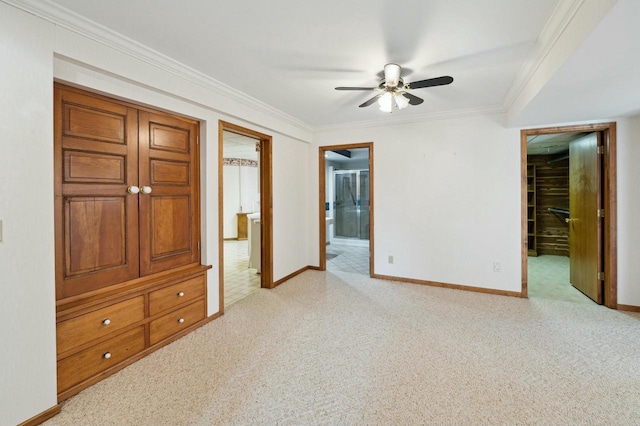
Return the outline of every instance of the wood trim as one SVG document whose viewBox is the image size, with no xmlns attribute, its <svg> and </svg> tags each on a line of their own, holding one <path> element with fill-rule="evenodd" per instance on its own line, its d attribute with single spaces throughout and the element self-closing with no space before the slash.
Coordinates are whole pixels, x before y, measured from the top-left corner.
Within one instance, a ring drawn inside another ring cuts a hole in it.
<svg viewBox="0 0 640 426">
<path fill-rule="evenodd" d="M 369 225 L 369 271 L 370 277 L 374 278 L 374 255 L 375 251 L 374 224 L 374 204 L 374 155 L 373 142 L 362 142 L 362 143 L 322 146 L 319 147 L 319 196 L 318 200 L 319 228 L 319 263 L 318 270 L 322 271 L 326 270 L 326 214 L 325 210 L 326 190 L 325 151 L 363 148 L 368 148 L 369 174 L 369 198 L 370 202 Z"/>
<path fill-rule="evenodd" d="M 56 404 L 56 405 L 42 412 L 19 424 L 19 426 L 33 426 L 38 425 L 42 423 L 60 413 L 61 409 L 61 404 Z"/>
<path fill-rule="evenodd" d="M 633 312 L 637 312 L 640 313 L 640 306 L 631 305 L 617 304 L 617 309 L 621 311 Z"/>
<path fill-rule="evenodd" d="M 287 281 L 304 272 L 312 268 L 312 267 L 308 265 L 274 282 L 274 287 L 279 285 Z"/>
<path fill-rule="evenodd" d="M 219 121 L 218 132 L 218 250 L 219 254 L 218 258 L 219 266 L 218 278 L 219 282 L 219 307 L 218 311 L 220 315 L 224 314 L 224 212 L 223 208 L 224 202 L 223 184 L 224 166 L 223 144 L 224 136 L 223 137 L 224 125 Z"/>
<path fill-rule="evenodd" d="M 605 274 L 604 295 L 604 305 L 613 309 L 617 309 L 617 296 L 618 290 L 617 283 L 618 279 L 617 274 L 618 269 L 617 266 L 617 131 L 616 122 L 609 123 L 609 128 L 604 131 L 605 141 L 604 168 L 603 172 L 604 176 L 604 187 L 603 189 L 604 201 L 603 205 L 605 209 L 604 226 L 603 230 L 605 237 L 608 236 L 604 249 L 604 270 Z"/>
<path fill-rule="evenodd" d="M 524 298 L 528 298 L 528 229 L 527 225 L 528 213 L 527 190 L 527 134 L 521 131 L 521 140 L 520 144 L 521 158 L 520 162 L 521 176 L 521 289 L 520 296 Z"/>
<path fill-rule="evenodd" d="M 273 280 L 273 188 L 272 165 L 272 136 L 249 129 L 220 119 L 218 137 L 218 197 L 219 207 L 218 211 L 219 217 L 219 254 L 220 312 L 224 313 L 224 277 L 223 214 L 223 140 L 224 130 L 256 139 L 260 142 L 260 180 L 261 230 L 261 288 L 271 288 L 275 287 Z"/>
<path fill-rule="evenodd" d="M 605 147 L 603 173 L 603 205 L 605 209 L 604 226 L 604 270 L 605 274 L 604 297 L 604 305 L 612 309 L 617 308 L 617 198 L 617 153 L 616 122 L 611 122 L 591 124 L 553 127 L 521 130 L 521 145 L 522 213 L 523 229 L 522 256 L 522 297 L 527 297 L 527 271 L 526 210 L 526 140 L 528 136 L 561 133 L 586 132 L 603 132 Z"/>
<path fill-rule="evenodd" d="M 515 297 L 523 297 L 520 292 L 501 290 L 454 284 L 430 281 L 409 278 L 392 276 L 375 274 L 371 278 L 381 279 L 391 281 L 400 282 L 438 287 L 459 290 L 504 296 Z"/>
<path fill-rule="evenodd" d="M 319 270 L 324 271 L 326 270 L 326 209 L 325 205 L 326 201 L 326 168 L 325 157 L 326 147 L 319 147 L 319 181 L 318 204 L 319 230 Z"/>
</svg>

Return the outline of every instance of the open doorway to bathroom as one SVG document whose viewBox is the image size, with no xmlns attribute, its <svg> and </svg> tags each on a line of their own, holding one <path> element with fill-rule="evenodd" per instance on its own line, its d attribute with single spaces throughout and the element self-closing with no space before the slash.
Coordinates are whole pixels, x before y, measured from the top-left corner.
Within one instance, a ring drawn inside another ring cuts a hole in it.
<svg viewBox="0 0 640 426">
<path fill-rule="evenodd" d="M 373 143 L 368 143 L 320 147 L 320 270 L 326 270 L 371 275 L 373 270 Z"/>
<path fill-rule="evenodd" d="M 228 123 L 220 122 L 219 139 L 219 190 L 220 276 L 220 312 L 224 313 L 224 308 L 247 296 L 259 288 L 271 288 L 273 282 L 271 264 L 272 242 L 271 231 L 271 137 Z"/>
</svg>

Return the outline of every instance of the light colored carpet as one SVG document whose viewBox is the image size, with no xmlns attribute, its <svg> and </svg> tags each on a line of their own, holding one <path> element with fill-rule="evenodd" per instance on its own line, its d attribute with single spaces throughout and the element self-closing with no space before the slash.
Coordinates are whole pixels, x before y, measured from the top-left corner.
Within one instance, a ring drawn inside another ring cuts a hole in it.
<svg viewBox="0 0 640 426">
<path fill-rule="evenodd" d="M 640 424 L 640 315 L 618 312 L 603 307 L 540 299 L 522 299 L 376 280 L 357 274 L 308 271 L 272 290 L 260 289 L 232 305 L 225 315 L 68 400 L 48 425 L 326 425 L 503 424 Z"/>
</svg>

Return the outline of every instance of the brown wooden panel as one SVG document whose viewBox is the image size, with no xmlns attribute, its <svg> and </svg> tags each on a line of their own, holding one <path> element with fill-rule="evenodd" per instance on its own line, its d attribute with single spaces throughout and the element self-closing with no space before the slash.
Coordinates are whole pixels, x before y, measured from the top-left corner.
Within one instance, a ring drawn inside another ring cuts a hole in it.
<svg viewBox="0 0 640 426">
<path fill-rule="evenodd" d="M 64 120 L 63 135 L 94 139 L 116 143 L 125 143 L 125 117 L 122 115 L 117 115 L 110 112 L 97 110 L 84 107 L 79 105 L 65 104 L 63 114 Z"/>
<path fill-rule="evenodd" d="M 66 276 L 70 276 L 123 265 L 126 260 L 126 241 L 125 197 L 108 197 L 102 198 L 94 197 L 80 198 L 82 197 L 66 199 L 66 218 Z"/>
<path fill-rule="evenodd" d="M 188 129 L 172 127 L 155 122 L 150 124 L 149 129 L 149 148 L 153 149 L 177 152 L 182 153 L 189 153 L 190 149 L 190 137 Z"/>
<path fill-rule="evenodd" d="M 198 151 L 196 147 L 197 124 L 171 116 L 140 111 L 139 116 L 139 126 L 140 166 L 139 173 L 140 185 L 151 187 L 152 193 L 140 196 L 140 249 L 141 275 L 146 275 L 176 267 L 199 262 L 200 256 L 199 243 L 199 216 Z M 153 175 L 159 171 L 164 172 L 164 176 Z M 176 180 L 182 180 L 184 184 L 175 184 Z"/>
<path fill-rule="evenodd" d="M 190 201 L 188 196 L 152 196 L 151 207 L 152 239 L 151 243 L 152 251 L 151 255 L 152 259 L 159 258 L 172 254 L 182 253 L 190 249 L 191 224 L 190 219 Z"/>
<path fill-rule="evenodd" d="M 57 326 L 57 352 L 60 354 L 89 342 L 107 335 L 134 324 L 144 319 L 144 300 L 142 295 L 138 297 L 87 313 L 78 317 L 61 322 Z"/>
<path fill-rule="evenodd" d="M 196 323 L 205 318 L 206 314 L 205 309 L 205 302 L 202 300 L 191 305 L 168 314 L 150 323 L 150 344 L 153 345 Z"/>
<path fill-rule="evenodd" d="M 555 159 L 558 155 L 541 155 L 537 156 L 527 156 L 528 165 L 534 165 L 536 169 L 536 189 L 535 193 L 537 251 L 538 255 L 560 255 L 569 256 L 569 226 L 564 220 L 570 216 L 560 213 L 549 212 L 549 208 L 557 208 L 569 210 L 569 159 L 558 161 L 548 162 Z"/>
<path fill-rule="evenodd" d="M 189 185 L 190 181 L 190 166 L 188 162 L 164 161 L 155 159 L 150 161 L 151 174 L 150 179 L 151 185 L 165 184 L 174 185 Z"/>
<path fill-rule="evenodd" d="M 54 93 L 55 228 L 56 236 L 56 298 L 61 299 L 139 277 L 138 196 L 127 193 L 127 186 L 138 186 L 138 111 L 116 101 L 55 84 Z"/>
<path fill-rule="evenodd" d="M 145 349 L 144 336 L 144 326 L 142 326 L 82 351 L 74 355 L 59 361 L 57 365 L 58 377 L 58 393 L 62 392 L 67 389 L 125 360 L 135 354 Z M 108 353 L 110 355 L 108 358 L 104 355 Z"/>
<path fill-rule="evenodd" d="M 201 297 L 205 294 L 205 276 L 203 275 L 173 285 L 150 293 L 149 298 L 149 315 L 152 316 L 194 299 Z"/>
<path fill-rule="evenodd" d="M 64 150 L 64 183 L 125 183 L 125 175 L 126 165 L 125 156 L 119 156 L 99 154 L 78 151 Z"/>
<path fill-rule="evenodd" d="M 599 195 L 601 182 L 600 175 L 600 159 L 597 154 L 598 136 L 595 132 L 570 143 L 570 150 L 570 280 L 571 284 L 597 303 L 603 304 L 602 286 L 597 274 L 601 271 L 600 234 L 599 227 L 601 219 L 597 215 L 597 211 L 600 207 Z"/>
</svg>

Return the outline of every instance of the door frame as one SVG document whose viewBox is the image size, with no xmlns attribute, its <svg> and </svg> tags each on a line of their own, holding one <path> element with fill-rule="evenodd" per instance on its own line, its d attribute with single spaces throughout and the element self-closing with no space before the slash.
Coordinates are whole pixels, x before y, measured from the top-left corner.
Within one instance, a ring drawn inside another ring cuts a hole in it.
<svg viewBox="0 0 640 426">
<path fill-rule="evenodd" d="M 260 209 L 261 219 L 261 288 L 274 289 L 273 272 L 273 208 L 272 204 L 273 196 L 272 163 L 272 137 L 268 135 L 231 123 L 219 119 L 218 140 L 218 211 L 219 255 L 219 313 L 224 314 L 224 217 L 223 208 L 224 204 L 223 183 L 223 174 L 224 161 L 223 144 L 224 130 L 249 137 L 258 141 L 260 145 L 259 157 L 260 161 Z"/>
<path fill-rule="evenodd" d="M 604 305 L 612 309 L 617 309 L 617 172 L 616 123 L 612 122 L 603 123 L 528 129 L 521 130 L 520 150 L 521 154 L 521 232 L 522 280 L 521 297 L 528 298 L 528 256 L 527 217 L 527 136 L 561 133 L 586 132 L 599 132 L 602 136 L 604 148 L 602 171 L 602 205 L 605 211 L 602 237 L 604 249 L 604 269 L 605 279 L 603 287 Z"/>
<path fill-rule="evenodd" d="M 319 270 L 323 271 L 326 270 L 326 212 L 325 208 L 326 198 L 326 170 L 325 154 L 327 151 L 340 150 L 344 150 L 360 148 L 368 148 L 369 180 L 369 217 L 370 221 L 369 226 L 369 276 L 374 277 L 374 177 L 374 157 L 373 142 L 363 142 L 359 143 L 324 146 L 319 146 L 319 208 L 318 212 L 319 216 Z"/>
</svg>

